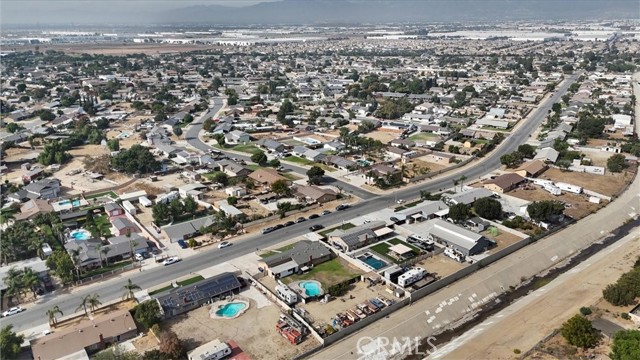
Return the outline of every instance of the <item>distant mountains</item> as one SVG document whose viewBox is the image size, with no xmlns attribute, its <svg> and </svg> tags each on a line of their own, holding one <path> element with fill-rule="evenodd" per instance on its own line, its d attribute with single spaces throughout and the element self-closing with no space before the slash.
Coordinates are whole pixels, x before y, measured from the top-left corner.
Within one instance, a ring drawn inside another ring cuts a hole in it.
<svg viewBox="0 0 640 360">
<path fill-rule="evenodd" d="M 274 2 L 267 2 L 245 7 L 235 8 L 212 5 L 193 6 L 181 8 L 163 13 L 158 20 L 163 23 L 256 24 L 309 24 L 415 22 L 488 21 L 535 20 L 623 19 L 637 17 L 640 9 L 640 3 L 636 0 L 285 0 Z"/>
</svg>

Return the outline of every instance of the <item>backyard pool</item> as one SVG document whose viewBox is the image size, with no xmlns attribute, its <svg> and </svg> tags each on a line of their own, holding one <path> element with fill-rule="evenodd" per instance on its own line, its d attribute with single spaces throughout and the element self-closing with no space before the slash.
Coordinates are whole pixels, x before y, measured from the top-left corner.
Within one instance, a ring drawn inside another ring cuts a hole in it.
<svg viewBox="0 0 640 360">
<path fill-rule="evenodd" d="M 303 281 L 298 284 L 299 287 L 304 290 L 306 295 L 309 296 L 317 296 L 322 294 L 321 285 L 316 281 Z"/>
<path fill-rule="evenodd" d="M 63 200 L 57 203 L 61 206 L 71 205 L 74 207 L 79 207 L 81 204 L 79 199 L 68 200 L 67 198 L 67 200 Z"/>
<path fill-rule="evenodd" d="M 216 312 L 216 315 L 220 317 L 231 318 L 235 317 L 243 310 L 248 306 L 244 303 L 240 302 L 232 302 L 234 303 L 229 303 L 220 307 Z"/>
<path fill-rule="evenodd" d="M 371 267 L 376 270 L 378 270 L 388 265 L 387 263 L 380 259 L 379 259 L 368 253 L 366 253 L 363 255 L 358 257 L 358 261 L 359 260 L 365 263 Z"/>
<path fill-rule="evenodd" d="M 78 230 L 74 230 L 69 233 L 69 238 L 76 240 L 87 240 L 91 238 L 92 236 L 90 232 L 84 229 L 76 229 Z"/>
</svg>

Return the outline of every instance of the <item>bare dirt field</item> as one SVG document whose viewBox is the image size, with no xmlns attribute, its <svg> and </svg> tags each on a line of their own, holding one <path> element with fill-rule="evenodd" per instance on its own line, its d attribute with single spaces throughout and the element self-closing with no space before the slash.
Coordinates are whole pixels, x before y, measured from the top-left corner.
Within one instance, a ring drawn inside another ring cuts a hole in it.
<svg viewBox="0 0 640 360">
<path fill-rule="evenodd" d="M 280 314 L 280 309 L 274 305 L 269 305 L 258 309 L 254 300 L 250 300 L 250 308 L 245 313 L 234 319 L 212 319 L 209 314 L 209 306 L 205 306 L 176 317 L 162 324 L 162 329 L 171 329 L 182 339 L 186 340 L 190 348 L 194 348 L 202 344 L 217 338 L 221 341 L 235 340 L 238 344 L 252 359 L 289 359 L 319 345 L 312 336 L 307 336 L 303 342 L 297 346 L 289 343 L 286 339 L 276 332 L 275 327 Z"/>
<path fill-rule="evenodd" d="M 544 172 L 539 178 L 569 183 L 575 185 L 580 186 L 586 189 L 610 196 L 620 192 L 633 178 L 637 167 L 627 168 L 627 171 L 622 173 L 610 173 L 608 172 L 604 175 L 599 175 L 584 173 L 580 173 L 568 171 L 563 171 L 555 168 L 551 168 Z"/>
<path fill-rule="evenodd" d="M 417 165 L 417 169 L 418 175 L 422 174 L 421 173 L 418 169 L 422 168 L 424 169 L 428 169 L 428 172 L 433 172 L 441 170 L 447 168 L 447 166 L 427 161 L 426 161 L 423 156 L 422 158 L 417 158 L 412 160 L 412 163 L 414 163 Z M 411 170 L 411 164 L 407 167 Z"/>
<path fill-rule="evenodd" d="M 498 235 L 494 236 L 488 231 L 481 232 L 481 234 L 488 238 L 493 239 L 497 244 L 497 248 L 502 249 L 523 239 L 519 236 L 510 232 L 502 231 L 504 230 L 499 230 Z"/>
<path fill-rule="evenodd" d="M 534 201 L 541 201 L 545 200 L 558 201 L 562 201 L 571 205 L 571 207 L 565 209 L 565 213 L 575 219 L 578 219 L 586 216 L 594 212 L 605 205 L 606 201 L 602 200 L 600 204 L 596 204 L 588 202 L 588 197 L 570 193 L 564 193 L 558 196 L 555 196 L 537 186 L 533 185 L 526 190 L 520 188 L 509 192 L 508 194 L 525 200 Z"/>
<path fill-rule="evenodd" d="M 396 132 L 380 130 L 376 130 L 366 134 L 366 136 L 375 140 L 378 140 L 385 144 L 397 138 L 400 134 L 400 132 Z"/>
<path fill-rule="evenodd" d="M 423 260 L 416 265 L 424 268 L 427 272 L 432 273 L 436 273 L 440 278 L 445 277 L 458 271 L 466 266 L 465 264 L 456 261 L 442 254 L 437 255 Z"/>
</svg>

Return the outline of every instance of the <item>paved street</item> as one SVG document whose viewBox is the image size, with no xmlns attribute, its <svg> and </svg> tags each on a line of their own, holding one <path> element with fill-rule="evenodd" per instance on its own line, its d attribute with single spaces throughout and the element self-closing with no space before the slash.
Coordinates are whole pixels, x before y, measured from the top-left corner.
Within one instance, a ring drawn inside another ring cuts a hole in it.
<svg viewBox="0 0 640 360">
<path fill-rule="evenodd" d="M 127 278 L 145 289 L 178 277 L 215 265 L 254 251 L 258 248 L 265 248 L 308 232 L 308 227 L 315 224 L 321 224 L 328 226 L 392 205 L 396 198 L 401 198 L 406 200 L 418 198 L 421 190 L 434 192 L 451 187 L 454 179 L 464 175 L 470 180 L 486 174 L 500 166 L 500 156 L 514 150 L 527 140 L 529 136 L 544 119 L 552 104 L 560 99 L 577 76 L 574 75 L 562 83 L 551 97 L 532 113 L 527 121 L 521 124 L 493 153 L 469 167 L 443 176 L 416 186 L 399 190 L 394 193 L 382 196 L 376 195 L 345 210 L 288 227 L 266 235 L 252 234 L 241 239 L 234 239 L 232 247 L 220 250 L 216 248 L 196 254 L 182 262 L 165 268 L 161 267 L 146 271 L 129 273 L 120 278 L 103 281 L 97 286 L 83 287 L 70 294 L 57 294 L 41 300 L 34 306 L 30 306 L 27 311 L 3 320 L 3 324 L 13 324 L 18 331 L 42 324 L 46 310 L 58 304 L 66 316 L 74 312 L 78 304 L 78 299 L 87 294 L 98 293 L 104 303 L 120 297 L 122 293 L 121 288 Z M 195 135 L 197 126 L 191 126 L 186 132 L 186 138 L 196 148 L 206 144 L 198 145 L 199 140 Z M 374 324 L 365 331 L 374 331 L 385 321 Z M 210 110 L 211 115 L 218 112 L 220 104 Z M 343 349 L 345 353 L 354 348 L 352 344 Z M 554 246 L 550 246 L 547 251 L 555 253 Z M 205 119 L 199 117 L 195 125 L 199 124 Z M 395 319 L 401 315 L 394 314 L 391 319 Z M 336 351 L 340 352 L 343 347 L 338 346 Z M 601 212 L 604 212 L 613 206 L 609 206 Z M 558 249 L 558 256 L 564 252 Z M 562 249 L 568 250 L 566 243 Z M 622 220 L 619 215 L 615 220 Z M 416 316 L 413 312 L 410 319 Z M 513 258 L 516 258 L 517 254 L 506 260 Z M 493 269 L 492 265 L 486 269 Z M 609 225 L 617 221 L 612 221 Z"/>
</svg>

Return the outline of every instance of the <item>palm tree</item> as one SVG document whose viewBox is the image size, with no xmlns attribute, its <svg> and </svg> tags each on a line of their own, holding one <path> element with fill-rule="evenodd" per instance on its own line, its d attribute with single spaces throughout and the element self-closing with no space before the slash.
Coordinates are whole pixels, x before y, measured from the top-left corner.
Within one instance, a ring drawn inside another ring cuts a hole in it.
<svg viewBox="0 0 640 360">
<path fill-rule="evenodd" d="M 100 300 L 99 299 L 100 296 L 97 294 L 92 294 L 88 299 L 87 303 L 93 313 L 95 313 L 96 308 L 100 305 L 102 304 Z"/>
<path fill-rule="evenodd" d="M 95 246 L 95 251 L 98 252 L 100 259 L 100 263 L 102 269 L 104 266 L 102 256 L 102 251 L 103 245 L 100 243 Z"/>
<path fill-rule="evenodd" d="M 32 268 L 28 267 L 24 267 L 22 274 L 22 283 L 24 290 L 29 289 L 32 291 L 34 298 L 38 298 L 37 297 L 36 289 L 40 283 L 40 280 L 38 275 Z"/>
<path fill-rule="evenodd" d="M 135 261 L 135 259 L 133 255 L 133 251 L 135 247 L 139 244 L 138 242 L 134 240 L 130 240 L 129 245 L 130 243 L 130 250 L 132 262 L 132 265 Z"/>
<path fill-rule="evenodd" d="M 465 175 L 462 175 L 458 180 L 460 183 L 460 190 L 462 191 L 463 186 L 464 182 L 467 178 Z"/>
<path fill-rule="evenodd" d="M 44 238 L 38 236 L 29 240 L 28 246 L 28 250 L 35 251 L 40 258 L 44 258 L 43 246 L 45 242 Z"/>
<path fill-rule="evenodd" d="M 57 305 L 52 308 L 48 310 L 47 311 L 46 313 L 48 317 L 49 321 L 49 325 L 53 325 L 55 328 L 57 325 L 57 319 L 56 314 L 60 314 L 60 316 L 64 315 L 62 311 L 60 309 L 58 305 Z"/>
<path fill-rule="evenodd" d="M 84 309 L 85 315 L 88 316 L 87 306 L 89 305 L 89 300 L 91 297 L 91 295 L 87 295 L 83 297 L 81 304 L 77 307 L 75 311 L 77 311 L 81 309 Z"/>
<path fill-rule="evenodd" d="M 129 279 L 128 280 L 127 284 L 123 286 L 124 293 L 122 298 L 125 299 L 134 299 L 134 292 L 137 290 L 141 290 L 141 287 L 134 283 Z"/>
<path fill-rule="evenodd" d="M 7 272 L 3 280 L 7 288 L 7 294 L 15 299 L 20 304 L 20 296 L 24 286 L 22 280 L 22 271 L 15 267 L 11 267 Z"/>
</svg>

